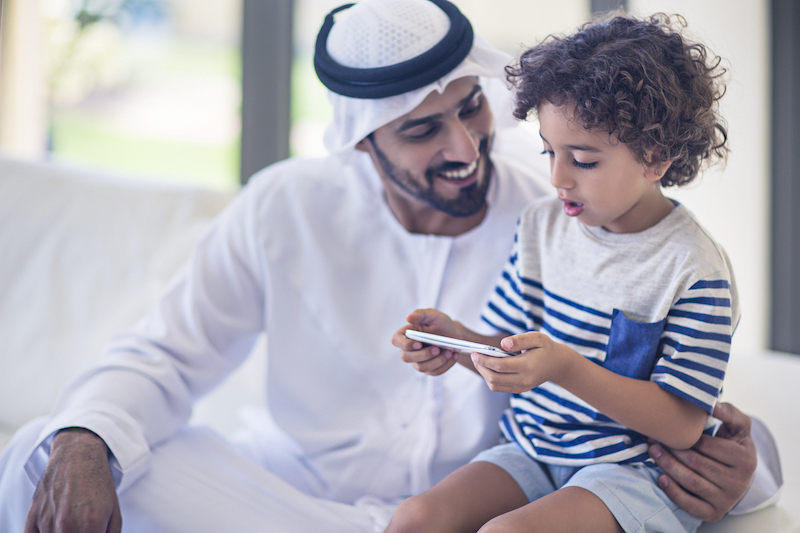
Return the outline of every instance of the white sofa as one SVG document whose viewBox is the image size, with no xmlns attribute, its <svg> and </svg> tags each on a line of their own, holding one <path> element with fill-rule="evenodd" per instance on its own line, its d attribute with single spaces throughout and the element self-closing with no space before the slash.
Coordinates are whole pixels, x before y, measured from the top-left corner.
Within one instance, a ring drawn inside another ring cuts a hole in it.
<svg viewBox="0 0 800 533">
<path fill-rule="evenodd" d="M 96 359 L 102 344 L 115 330 L 131 324 L 144 313 L 187 257 L 193 245 L 215 215 L 228 203 L 232 195 L 205 190 L 129 179 L 47 163 L 27 163 L 0 157 L 0 449 L 16 429 L 30 418 L 47 413 L 65 382 Z M 723 398 L 764 420 L 775 435 L 782 456 L 785 484 L 779 505 L 749 515 L 727 518 L 715 524 L 704 524 L 702 532 L 800 532 L 800 459 L 791 452 L 800 435 L 795 407 L 800 404 L 800 357 L 774 353 L 734 354 Z M 198 405 L 193 418 L 225 432 L 236 427 L 239 406 L 260 401 L 263 362 L 253 357 L 226 382 Z"/>
</svg>

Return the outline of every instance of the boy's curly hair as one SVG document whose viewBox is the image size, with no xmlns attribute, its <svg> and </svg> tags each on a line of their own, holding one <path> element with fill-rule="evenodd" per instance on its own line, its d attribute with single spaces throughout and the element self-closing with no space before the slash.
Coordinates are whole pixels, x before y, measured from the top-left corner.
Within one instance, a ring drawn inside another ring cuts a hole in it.
<svg viewBox="0 0 800 533">
<path fill-rule="evenodd" d="M 679 31 L 687 25 L 683 17 L 658 14 L 642 20 L 616 13 L 605 19 L 583 25 L 576 34 L 564 37 L 550 36 L 540 44 L 524 52 L 517 63 L 506 68 L 508 79 L 517 87 L 515 118 L 524 120 L 546 100 L 556 106 L 570 106 L 572 119 L 582 122 L 584 128 L 606 130 L 627 145 L 639 162 L 648 162 L 649 153 L 657 161 L 673 161 L 661 181 L 662 186 L 683 185 L 693 180 L 704 162 L 710 163 L 714 157 L 724 161 L 728 152 L 726 124 L 718 112 L 718 102 L 725 91 L 720 57 L 714 55 L 703 44 L 688 42 Z"/>
</svg>

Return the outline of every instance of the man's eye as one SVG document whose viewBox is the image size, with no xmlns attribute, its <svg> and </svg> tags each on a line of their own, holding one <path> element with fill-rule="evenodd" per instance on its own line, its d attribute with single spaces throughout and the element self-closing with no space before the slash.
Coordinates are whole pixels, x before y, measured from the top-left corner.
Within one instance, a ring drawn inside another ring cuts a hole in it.
<svg viewBox="0 0 800 533">
<path fill-rule="evenodd" d="M 473 116 L 479 113 L 482 108 L 482 102 L 479 98 L 475 103 L 469 105 L 461 110 L 459 114 L 460 118 L 468 118 Z"/>
<path fill-rule="evenodd" d="M 435 135 L 438 131 L 439 127 L 434 125 L 430 125 L 423 128 L 408 130 L 406 133 L 407 138 L 413 141 L 424 140 L 429 138 Z"/>
</svg>

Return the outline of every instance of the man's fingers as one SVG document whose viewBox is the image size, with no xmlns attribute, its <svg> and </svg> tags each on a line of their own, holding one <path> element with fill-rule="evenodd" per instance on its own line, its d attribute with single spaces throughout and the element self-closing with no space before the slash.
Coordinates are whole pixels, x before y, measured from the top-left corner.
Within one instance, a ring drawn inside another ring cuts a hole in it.
<svg viewBox="0 0 800 533">
<path fill-rule="evenodd" d="M 111 517 L 107 528 L 106 533 L 121 533 L 122 523 L 122 519 L 120 510 L 118 505 L 117 505 Z"/>
<path fill-rule="evenodd" d="M 749 430 L 751 423 L 750 417 L 744 414 L 731 404 L 726 402 L 720 402 L 715 405 L 712 415 L 731 427 L 734 426 Z"/>
<path fill-rule="evenodd" d="M 704 499 L 711 497 L 719 488 L 710 480 L 719 481 L 721 477 L 718 464 L 708 460 L 693 450 L 668 450 L 659 444 L 653 444 L 650 449 L 649 453 L 659 467 L 674 481 L 688 491 Z"/>
<path fill-rule="evenodd" d="M 740 411 L 734 405 L 720 401 L 715 407 L 713 412 L 713 416 L 720 420 L 723 424 L 718 434 L 723 437 L 732 438 L 739 442 L 749 441 L 752 421 L 751 418 Z"/>
<path fill-rule="evenodd" d="M 39 531 L 38 527 L 35 520 L 33 513 L 29 510 L 28 515 L 27 513 L 26 520 L 24 526 L 23 533 L 38 533 Z"/>
<path fill-rule="evenodd" d="M 717 437 L 713 437 L 708 435 L 702 435 L 698 441 L 687 453 L 693 450 L 701 454 L 697 466 L 703 474 L 716 463 L 720 463 L 725 466 L 730 467 L 735 467 L 740 466 L 741 462 L 747 458 L 743 456 L 743 446 L 737 440 Z M 713 461 L 703 461 L 701 465 L 700 458 L 709 458 Z M 715 468 L 715 475 L 719 473 L 719 468 Z"/>
<path fill-rule="evenodd" d="M 717 436 L 703 435 L 690 450 L 670 450 L 659 444 L 652 444 L 649 454 L 666 473 L 659 478 L 659 485 L 674 502 L 691 514 L 706 521 L 716 521 L 726 514 L 740 499 L 750 485 L 756 466 L 755 446 L 750 436 L 751 419 L 729 404 L 721 403 L 716 406 L 713 415 L 724 422 Z"/>
<path fill-rule="evenodd" d="M 686 491 L 666 474 L 662 474 L 658 480 L 658 484 L 671 500 L 684 510 L 690 514 L 705 521 L 718 521 L 721 517 L 720 513 L 709 503 Z"/>
<path fill-rule="evenodd" d="M 702 470 L 714 470 L 712 465 L 697 453 L 690 450 L 683 451 L 667 450 L 660 445 L 655 444 L 650 447 L 650 455 L 662 469 L 665 473 L 660 476 L 658 481 L 659 485 L 669 498 L 690 514 L 706 521 L 717 521 L 725 514 L 719 508 L 717 501 L 724 493 L 721 488 L 717 486 L 709 480 L 708 476 L 701 477 L 694 468 Z M 718 476 L 709 478 L 718 481 Z"/>
</svg>

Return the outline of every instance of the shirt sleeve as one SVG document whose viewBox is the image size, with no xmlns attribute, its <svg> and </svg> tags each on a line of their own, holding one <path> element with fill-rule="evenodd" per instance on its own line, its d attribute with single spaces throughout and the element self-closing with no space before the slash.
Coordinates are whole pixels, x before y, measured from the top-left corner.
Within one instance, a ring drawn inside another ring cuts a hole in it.
<svg viewBox="0 0 800 533">
<path fill-rule="evenodd" d="M 100 436 L 110 448 L 112 471 L 118 490 L 122 491 L 148 470 L 151 447 L 173 435 L 190 417 L 193 403 L 219 383 L 247 357 L 265 323 L 265 292 L 262 261 L 253 243 L 257 243 L 256 202 L 240 195 L 220 216 L 197 246 L 189 262 L 175 278 L 151 311 L 131 330 L 120 333 L 107 343 L 98 364 L 69 383 L 57 400 L 50 421 L 43 429 L 25 467 L 29 477 L 37 484 L 46 466 L 53 434 L 66 427 L 83 427 Z"/>
<path fill-rule="evenodd" d="M 503 332 L 512 335 L 538 329 L 541 324 L 541 312 L 543 308 L 543 287 L 539 282 L 522 277 L 520 273 L 519 256 L 520 226 L 519 223 L 511 254 L 505 265 L 485 306 L 481 315 L 481 319 L 499 332 Z"/>
<path fill-rule="evenodd" d="M 669 311 L 664 331 L 661 338 L 661 355 L 650 377 L 664 389 L 701 407 L 710 415 L 721 391 L 730 353 L 732 336 L 738 314 L 732 294 L 730 279 L 723 274 L 707 277 L 694 283 L 679 298 Z"/>
</svg>

